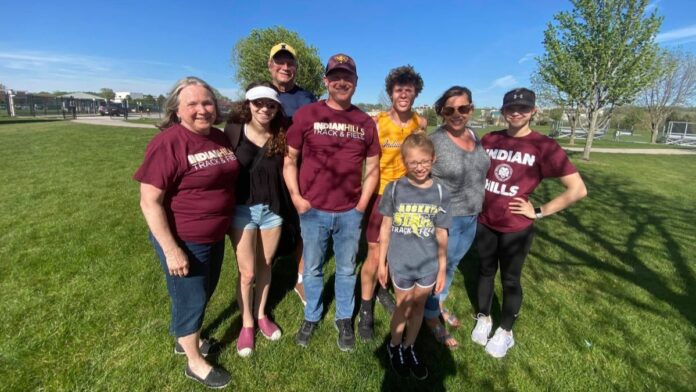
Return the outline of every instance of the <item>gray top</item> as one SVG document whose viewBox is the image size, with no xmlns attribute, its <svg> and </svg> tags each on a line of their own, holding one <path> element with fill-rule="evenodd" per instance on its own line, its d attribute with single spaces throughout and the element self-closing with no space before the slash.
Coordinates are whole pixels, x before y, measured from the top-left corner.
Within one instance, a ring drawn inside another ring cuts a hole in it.
<svg viewBox="0 0 696 392">
<path fill-rule="evenodd" d="M 464 150 L 453 142 L 443 127 L 439 127 L 429 136 L 434 145 L 437 158 L 432 168 L 432 177 L 440 182 L 448 189 L 451 196 L 451 216 L 462 216 L 475 215 L 481 213 L 485 190 L 485 178 L 490 165 L 490 160 L 479 139 L 471 129 L 467 128 L 476 140 L 475 149 L 470 152 Z"/>
<path fill-rule="evenodd" d="M 391 272 L 402 279 L 419 279 L 437 273 L 438 269 L 436 228 L 449 228 L 451 223 L 451 216 L 449 212 L 450 198 L 446 188 L 434 181 L 432 186 L 428 188 L 419 188 L 411 184 L 405 176 L 398 180 L 390 183 L 386 186 L 379 205 L 379 213 L 393 218 L 387 255 Z"/>
</svg>

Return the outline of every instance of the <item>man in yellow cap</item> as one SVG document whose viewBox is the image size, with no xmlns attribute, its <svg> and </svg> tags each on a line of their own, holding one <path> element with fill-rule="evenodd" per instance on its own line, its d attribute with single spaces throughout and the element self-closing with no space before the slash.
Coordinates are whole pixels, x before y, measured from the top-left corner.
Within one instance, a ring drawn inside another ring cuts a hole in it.
<svg viewBox="0 0 696 392">
<path fill-rule="evenodd" d="M 287 117 L 291 119 L 296 111 L 302 106 L 309 103 L 315 102 L 316 98 L 309 92 L 296 85 L 295 80 L 298 65 L 296 52 L 294 48 L 288 44 L 281 42 L 271 48 L 268 63 L 268 67 L 271 77 L 273 85 L 280 91 L 279 98 L 284 111 Z"/>
</svg>

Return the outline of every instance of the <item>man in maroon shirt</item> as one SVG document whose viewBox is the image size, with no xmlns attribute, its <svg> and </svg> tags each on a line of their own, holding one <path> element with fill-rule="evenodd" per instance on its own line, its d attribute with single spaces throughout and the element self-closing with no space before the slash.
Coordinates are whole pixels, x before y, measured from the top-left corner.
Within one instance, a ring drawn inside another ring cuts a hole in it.
<svg viewBox="0 0 696 392">
<path fill-rule="evenodd" d="M 338 346 L 343 351 L 352 350 L 355 341 L 351 319 L 354 307 L 355 267 L 363 213 L 379 180 L 379 142 L 375 124 L 371 118 L 351 103 L 358 80 L 355 63 L 352 58 L 344 54 L 337 54 L 330 58 L 327 65 L 324 80 L 329 96 L 327 100 L 303 106 L 294 114 L 293 123 L 287 134 L 288 150 L 284 166 L 284 177 L 294 205 L 300 215 L 301 233 L 304 244 L 303 256 L 305 261 L 303 276 L 306 297 L 305 318 L 296 336 L 297 344 L 306 347 L 322 315 L 323 267 L 329 238 L 332 238 L 336 264 L 335 283 L 336 311 L 336 327 L 339 331 Z M 298 171 L 297 162 L 302 156 L 302 165 Z M 363 161 L 366 169 L 363 175 Z"/>
</svg>

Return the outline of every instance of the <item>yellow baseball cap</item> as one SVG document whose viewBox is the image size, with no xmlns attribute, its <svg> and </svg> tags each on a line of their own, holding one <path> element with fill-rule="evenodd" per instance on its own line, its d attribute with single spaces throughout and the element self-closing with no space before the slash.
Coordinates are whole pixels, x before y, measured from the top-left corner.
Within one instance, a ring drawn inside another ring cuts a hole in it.
<svg viewBox="0 0 696 392">
<path fill-rule="evenodd" d="M 269 59 L 272 59 L 278 52 L 282 51 L 286 51 L 290 53 L 295 59 L 296 57 L 296 52 L 294 48 L 288 44 L 284 43 L 281 42 L 271 48 L 270 52 Z"/>
</svg>

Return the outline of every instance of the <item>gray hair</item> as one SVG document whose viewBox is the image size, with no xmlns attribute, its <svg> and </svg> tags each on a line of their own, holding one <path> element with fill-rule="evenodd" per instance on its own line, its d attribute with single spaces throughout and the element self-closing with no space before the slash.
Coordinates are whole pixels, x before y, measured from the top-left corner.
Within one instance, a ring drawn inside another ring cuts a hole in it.
<svg viewBox="0 0 696 392">
<path fill-rule="evenodd" d="M 213 89 L 208 83 L 199 78 L 191 76 L 187 76 L 177 81 L 170 91 L 164 104 L 165 112 L 164 120 L 157 126 L 161 131 L 176 124 L 180 123 L 180 119 L 177 115 L 177 111 L 179 106 L 179 97 L 181 92 L 184 88 L 193 85 L 203 86 L 210 94 L 214 102 L 216 113 L 216 117 L 213 123 L 216 124 L 220 123 L 222 120 L 217 98 Z"/>
</svg>

